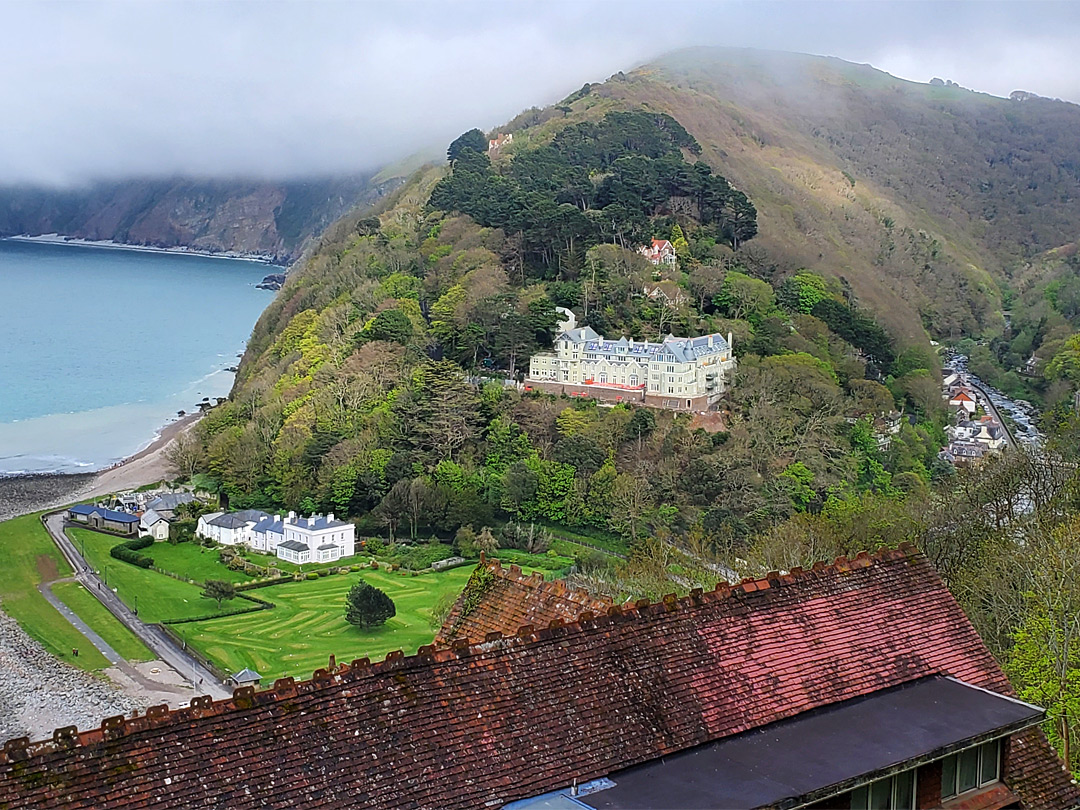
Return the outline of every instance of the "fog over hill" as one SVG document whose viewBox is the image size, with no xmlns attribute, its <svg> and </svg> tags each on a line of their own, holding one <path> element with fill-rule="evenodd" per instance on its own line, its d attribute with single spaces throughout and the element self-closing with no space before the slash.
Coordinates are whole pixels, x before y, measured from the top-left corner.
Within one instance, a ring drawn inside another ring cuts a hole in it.
<svg viewBox="0 0 1080 810">
<path fill-rule="evenodd" d="M 702 48 L 677 52 L 571 96 L 561 108 L 521 116 L 515 126 L 594 118 L 611 108 L 642 106 L 671 114 L 703 145 L 702 158 L 748 194 L 759 210 L 760 235 L 747 252 L 762 278 L 781 277 L 803 267 L 838 276 L 867 304 L 882 314 L 894 336 L 916 341 L 925 329 L 935 336 L 978 334 L 1001 319 L 998 283 L 1011 263 L 1074 240 L 1080 221 L 1080 106 L 1041 98 L 1009 100 L 946 85 L 903 81 L 873 68 L 836 59 L 765 51 Z"/>
</svg>

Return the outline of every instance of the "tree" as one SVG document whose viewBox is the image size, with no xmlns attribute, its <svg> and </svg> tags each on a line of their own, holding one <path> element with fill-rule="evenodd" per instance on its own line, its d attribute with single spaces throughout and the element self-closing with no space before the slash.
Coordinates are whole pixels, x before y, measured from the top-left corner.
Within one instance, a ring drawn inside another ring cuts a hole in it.
<svg viewBox="0 0 1080 810">
<path fill-rule="evenodd" d="M 230 582 L 221 580 L 208 580 L 201 595 L 206 598 L 214 599 L 217 603 L 217 607 L 220 609 L 223 600 L 230 600 L 236 597 L 237 593 L 234 584 Z"/>
<path fill-rule="evenodd" d="M 360 334 L 361 340 L 380 340 L 394 342 L 407 345 L 413 334 L 412 324 L 407 315 L 399 309 L 394 308 L 382 311 L 371 320 Z"/>
<path fill-rule="evenodd" d="M 626 428 L 626 436 L 629 438 L 636 438 L 639 452 L 640 452 L 644 438 L 649 435 L 655 430 L 656 424 L 656 419 L 654 414 L 649 408 L 636 408 Z"/>
<path fill-rule="evenodd" d="M 184 480 L 190 479 L 200 468 L 205 460 L 202 442 L 188 431 L 185 430 L 176 436 L 164 451 L 164 455 L 170 469 L 176 478 Z"/>
<path fill-rule="evenodd" d="M 742 273 L 733 271 L 727 274 L 720 291 L 713 299 L 714 304 L 726 315 L 733 318 L 757 321 L 774 308 L 774 294 L 771 286 L 765 282 Z"/>
<path fill-rule="evenodd" d="M 396 608 L 393 601 L 381 590 L 365 582 L 359 582 L 351 588 L 346 597 L 345 617 L 347 622 L 365 629 L 382 625 L 390 618 L 396 615 Z"/>
<path fill-rule="evenodd" d="M 464 133 L 452 142 L 448 148 L 447 155 L 449 162 L 453 163 L 457 161 L 463 151 L 469 149 L 479 153 L 485 153 L 487 149 L 488 141 L 483 132 L 475 128 Z"/>
<path fill-rule="evenodd" d="M 499 544 L 489 527 L 485 526 L 477 536 L 475 543 L 478 550 L 488 555 L 492 554 L 499 549 Z"/>
</svg>

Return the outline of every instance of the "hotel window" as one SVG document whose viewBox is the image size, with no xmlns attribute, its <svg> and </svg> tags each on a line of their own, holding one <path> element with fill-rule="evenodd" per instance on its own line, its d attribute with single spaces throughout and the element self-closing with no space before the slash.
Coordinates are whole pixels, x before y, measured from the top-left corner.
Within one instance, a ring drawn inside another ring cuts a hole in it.
<svg viewBox="0 0 1080 810">
<path fill-rule="evenodd" d="M 884 779 L 878 780 L 851 791 L 850 810 L 915 810 L 915 770 L 909 770 Z"/>
<path fill-rule="evenodd" d="M 1000 739 L 979 746 L 967 749 L 942 760 L 942 800 L 949 799 L 966 792 L 997 782 L 1000 777 Z"/>
</svg>

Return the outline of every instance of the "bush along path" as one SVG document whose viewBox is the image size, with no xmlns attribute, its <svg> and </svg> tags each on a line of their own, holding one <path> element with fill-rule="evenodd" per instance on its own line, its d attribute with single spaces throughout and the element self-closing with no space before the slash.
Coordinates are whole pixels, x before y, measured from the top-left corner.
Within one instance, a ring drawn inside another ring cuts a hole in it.
<svg viewBox="0 0 1080 810">
<path fill-rule="evenodd" d="M 231 697 L 232 692 L 221 684 L 212 672 L 184 650 L 177 646 L 162 628 L 142 622 L 134 612 L 125 605 L 113 591 L 107 588 L 79 553 L 64 531 L 66 521 L 64 511 L 42 515 L 42 521 L 50 535 L 72 566 L 75 576 L 104 606 L 158 657 L 174 669 L 187 681 L 192 684 L 196 694 L 209 694 L 217 699 Z"/>
</svg>

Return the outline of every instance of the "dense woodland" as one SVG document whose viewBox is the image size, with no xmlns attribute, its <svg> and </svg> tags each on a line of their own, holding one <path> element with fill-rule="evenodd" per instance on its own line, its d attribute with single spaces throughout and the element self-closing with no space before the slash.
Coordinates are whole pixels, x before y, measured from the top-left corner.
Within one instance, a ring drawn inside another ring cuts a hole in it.
<svg viewBox="0 0 1080 810">
<path fill-rule="evenodd" d="M 715 173 L 686 165 L 677 150 L 694 146 L 684 130 L 666 116 L 630 115 L 556 136 L 538 159 L 551 166 L 566 152 L 580 168 L 596 156 L 601 177 L 582 175 L 584 212 L 634 211 L 620 238 L 594 231 L 545 253 L 527 248 L 571 204 L 515 206 L 515 192 L 491 193 L 489 185 L 522 186 L 513 168 L 529 151 L 494 169 L 471 132 L 451 145 L 451 170 L 430 170 L 417 177 L 379 212 L 340 224 L 262 318 L 255 332 L 234 396 L 204 419 L 188 467 L 211 474 L 234 506 L 333 511 L 358 518 L 368 530 L 403 536 L 454 536 L 458 529 L 525 520 L 617 537 L 627 544 L 659 531 L 745 539 L 780 519 L 867 491 L 892 494 L 924 487 L 949 469 L 936 460 L 943 418 L 933 358 L 914 350 L 896 353 L 880 326 L 837 284 L 805 270 L 774 286 L 750 275 L 739 259 L 753 222 L 732 223 L 723 211 L 730 205 L 752 212 L 753 205 Z M 733 332 L 740 364 L 722 420 L 706 429 L 689 416 L 520 393 L 502 381 L 527 366 L 529 354 L 552 343 L 556 305 L 573 307 L 599 331 L 651 339 L 665 333 Z M 660 163 L 647 171 L 667 193 L 639 201 L 613 166 L 626 162 Z M 658 271 L 632 248 L 654 236 L 673 239 L 682 269 Z M 879 451 L 872 421 L 901 407 L 909 416 L 888 454 Z M 645 297 L 643 284 L 663 281 L 685 292 L 682 303 Z M 465 207 L 482 217 L 514 217 L 520 234 L 482 225 L 459 211 Z M 554 203 L 571 182 L 528 193 Z M 616 142 L 614 131 L 635 133 Z M 693 174 L 692 189 L 678 184 Z"/>
<path fill-rule="evenodd" d="M 231 398 L 202 419 L 195 437 L 172 453 L 177 472 L 212 482 L 234 507 L 334 511 L 401 545 L 436 537 L 468 555 L 505 544 L 543 552 L 542 525 L 627 555 L 625 561 L 584 551 L 572 575 L 587 585 L 623 597 L 665 593 L 888 545 L 913 540 L 927 553 L 1009 673 L 1021 696 L 1050 708 L 1049 731 L 1073 768 L 1080 624 L 1080 574 L 1071 546 L 1080 527 L 1080 482 L 1075 471 L 1080 422 L 1062 403 L 1046 412 L 1052 444 L 1041 456 L 1012 455 L 974 473 L 958 473 L 937 459 L 945 422 L 937 357 L 925 340 L 901 339 L 888 311 L 823 260 L 793 263 L 748 192 L 737 188 L 717 154 L 667 115 L 605 108 L 603 114 L 577 120 L 565 110 L 541 117 L 492 160 L 481 132 L 466 133 L 449 147 L 450 167 L 425 169 L 376 209 L 344 218 L 329 231 L 257 324 Z M 740 367 L 716 419 L 537 394 L 506 386 L 554 336 L 556 306 L 568 307 L 604 335 L 652 339 L 665 334 L 732 333 Z M 1073 335 L 1075 269 L 1063 254 L 1001 286 L 1012 305 L 1011 338 L 991 341 L 986 318 L 958 314 L 950 325 L 976 365 L 986 360 L 998 374 L 1036 347 L 1047 359 L 1043 388 L 1060 379 L 1058 402 L 1080 381 L 1080 344 Z M 671 239 L 679 268 L 653 267 L 635 249 L 652 238 Z M 885 452 L 879 449 L 880 416 L 901 411 L 900 429 Z M 1000 290 L 988 294 L 982 273 L 970 277 L 979 313 L 989 312 Z M 936 291 L 942 265 L 928 252 L 922 258 L 927 285 Z M 671 295 L 648 298 L 644 285 L 662 285 Z"/>
</svg>

